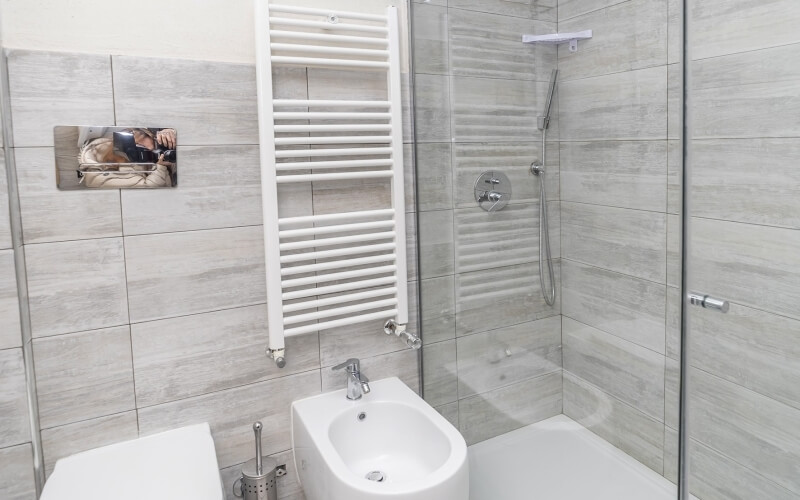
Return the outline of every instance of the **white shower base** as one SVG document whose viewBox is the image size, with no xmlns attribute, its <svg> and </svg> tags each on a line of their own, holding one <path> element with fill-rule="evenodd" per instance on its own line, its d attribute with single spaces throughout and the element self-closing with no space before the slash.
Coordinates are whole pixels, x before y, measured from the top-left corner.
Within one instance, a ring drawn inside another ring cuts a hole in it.
<svg viewBox="0 0 800 500">
<path fill-rule="evenodd" d="M 676 487 L 671 482 L 566 416 L 560 415 L 474 445 L 469 448 L 470 472 L 470 500 L 676 500 Z"/>
</svg>

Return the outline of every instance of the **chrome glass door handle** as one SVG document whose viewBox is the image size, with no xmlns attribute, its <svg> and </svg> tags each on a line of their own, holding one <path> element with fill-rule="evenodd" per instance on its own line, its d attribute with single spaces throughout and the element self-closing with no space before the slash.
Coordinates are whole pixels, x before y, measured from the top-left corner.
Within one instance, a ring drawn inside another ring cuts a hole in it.
<svg viewBox="0 0 800 500">
<path fill-rule="evenodd" d="M 689 302 L 693 305 L 702 307 L 706 309 L 716 310 L 722 313 L 727 313 L 731 309 L 728 301 L 716 298 L 703 294 L 694 292 L 690 292 L 688 295 Z"/>
</svg>

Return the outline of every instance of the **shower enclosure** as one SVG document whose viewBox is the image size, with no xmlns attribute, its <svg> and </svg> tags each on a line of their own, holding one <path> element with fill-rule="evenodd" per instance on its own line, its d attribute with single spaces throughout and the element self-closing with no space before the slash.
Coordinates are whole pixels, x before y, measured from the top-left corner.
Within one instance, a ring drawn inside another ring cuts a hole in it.
<svg viewBox="0 0 800 500">
<path fill-rule="evenodd" d="M 412 3 L 416 189 L 424 397 L 463 433 L 481 473 L 473 473 L 473 498 L 545 498 L 549 500 L 588 498 L 568 485 L 591 484 L 591 498 L 693 498 L 720 500 L 800 499 L 800 88 L 800 6 L 795 1 L 691 0 L 561 1 L 435 0 Z M 473 182 L 486 170 L 507 175 L 514 190 L 504 209 L 487 213 L 475 204 Z M 577 47 L 522 44 L 522 36 L 586 31 L 594 34 Z M 541 211 L 545 193 L 556 299 L 549 302 Z M 554 71 L 559 74 L 545 141 L 539 128 Z M 531 173 L 531 164 L 546 156 L 544 179 Z"/>
</svg>

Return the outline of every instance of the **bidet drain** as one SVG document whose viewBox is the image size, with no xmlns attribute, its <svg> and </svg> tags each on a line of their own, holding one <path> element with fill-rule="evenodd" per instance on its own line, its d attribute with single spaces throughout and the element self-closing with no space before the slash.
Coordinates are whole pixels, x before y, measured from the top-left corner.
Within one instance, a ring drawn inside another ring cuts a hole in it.
<svg viewBox="0 0 800 500">
<path fill-rule="evenodd" d="M 366 473 L 365 478 L 371 481 L 379 482 L 383 482 L 385 479 L 385 474 L 381 471 L 371 471 L 371 472 Z"/>
</svg>

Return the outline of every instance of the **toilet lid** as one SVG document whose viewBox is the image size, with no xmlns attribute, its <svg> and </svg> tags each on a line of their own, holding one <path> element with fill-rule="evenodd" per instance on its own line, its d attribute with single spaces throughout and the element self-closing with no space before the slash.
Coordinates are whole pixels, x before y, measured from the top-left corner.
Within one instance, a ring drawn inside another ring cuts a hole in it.
<svg viewBox="0 0 800 500">
<path fill-rule="evenodd" d="M 58 460 L 54 470 L 45 485 L 40 500 L 143 500 L 224 500 L 214 445 L 208 424 L 204 423 L 94 449 Z"/>
</svg>

